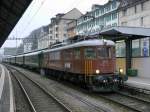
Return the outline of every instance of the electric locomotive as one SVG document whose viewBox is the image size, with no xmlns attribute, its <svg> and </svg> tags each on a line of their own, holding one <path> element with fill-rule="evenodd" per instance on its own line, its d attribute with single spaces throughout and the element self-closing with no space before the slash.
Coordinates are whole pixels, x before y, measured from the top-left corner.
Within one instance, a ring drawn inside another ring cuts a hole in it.
<svg viewBox="0 0 150 112">
<path fill-rule="evenodd" d="M 85 85 L 88 88 L 93 91 L 112 91 L 118 89 L 118 86 L 123 83 L 123 79 L 120 75 L 116 73 L 116 69 L 115 48 L 115 44 L 114 42 L 110 40 L 98 39 L 88 39 L 90 40 L 86 40 L 59 47 L 50 49 L 43 51 L 43 56 L 41 68 L 41 73 L 43 74 L 47 74 L 49 73 L 57 78 L 70 80 L 77 83 L 81 85 Z"/>
</svg>

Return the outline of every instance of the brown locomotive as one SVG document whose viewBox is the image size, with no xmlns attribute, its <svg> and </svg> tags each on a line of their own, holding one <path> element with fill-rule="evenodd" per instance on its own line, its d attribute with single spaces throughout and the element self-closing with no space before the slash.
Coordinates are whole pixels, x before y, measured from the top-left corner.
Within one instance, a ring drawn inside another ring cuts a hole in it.
<svg viewBox="0 0 150 112">
<path fill-rule="evenodd" d="M 56 76 L 59 78 L 66 79 L 79 83 L 83 86 L 84 84 L 89 88 L 95 91 L 111 91 L 117 89 L 118 87 L 122 82 L 122 78 L 118 75 L 115 73 L 116 69 L 115 56 L 115 44 L 113 41 L 107 40 L 93 39 L 89 39 L 91 40 L 86 40 L 82 41 L 72 44 L 60 47 L 47 50 L 43 51 L 42 72 L 42 73 L 47 72 Z"/>
</svg>

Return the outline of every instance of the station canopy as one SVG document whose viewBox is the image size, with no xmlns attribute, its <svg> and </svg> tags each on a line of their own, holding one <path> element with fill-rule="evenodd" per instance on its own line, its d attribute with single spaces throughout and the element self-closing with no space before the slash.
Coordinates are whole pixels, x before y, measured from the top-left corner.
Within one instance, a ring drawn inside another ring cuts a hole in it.
<svg viewBox="0 0 150 112">
<path fill-rule="evenodd" d="M 4 43 L 8 36 L 19 20 L 27 8 L 31 2 L 33 0 L 0 0 L 0 47 L 1 47 L 3 43 Z"/>
<path fill-rule="evenodd" d="M 117 27 L 113 27 L 109 29 L 102 30 L 100 33 L 100 35 L 104 36 L 108 39 L 115 40 L 115 41 L 119 40 L 130 39 L 132 40 L 140 38 L 149 37 L 150 37 L 150 28 L 136 27 L 129 27 L 119 26 Z"/>
<path fill-rule="evenodd" d="M 104 37 L 105 39 L 109 39 L 115 41 L 121 40 L 125 40 L 126 47 L 125 51 L 126 49 L 126 73 L 128 72 L 128 68 L 129 70 L 132 66 L 132 40 L 137 39 L 148 37 L 150 37 L 150 28 L 136 27 L 123 27 L 117 26 L 119 27 L 113 27 L 109 29 L 102 30 L 99 34 L 100 35 Z"/>
</svg>

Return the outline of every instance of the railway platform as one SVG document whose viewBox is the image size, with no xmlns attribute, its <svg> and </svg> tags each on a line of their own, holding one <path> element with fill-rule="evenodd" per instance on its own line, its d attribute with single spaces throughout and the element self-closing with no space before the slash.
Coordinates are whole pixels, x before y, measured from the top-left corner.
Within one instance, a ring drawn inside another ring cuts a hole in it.
<svg viewBox="0 0 150 112">
<path fill-rule="evenodd" d="M 150 78 L 141 77 L 137 76 L 138 77 L 128 77 L 128 80 L 125 84 L 129 86 L 134 87 L 141 89 L 149 90 L 150 92 Z"/>
<path fill-rule="evenodd" d="M 8 71 L 4 66 L 0 64 L 0 112 L 14 112 L 14 106 L 13 95 L 13 91 L 12 84 L 9 72 Z"/>
</svg>

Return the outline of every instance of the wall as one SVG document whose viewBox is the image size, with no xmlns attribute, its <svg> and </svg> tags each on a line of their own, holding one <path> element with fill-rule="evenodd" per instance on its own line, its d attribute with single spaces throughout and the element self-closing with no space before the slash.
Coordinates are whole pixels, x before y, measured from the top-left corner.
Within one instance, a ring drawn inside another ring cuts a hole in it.
<svg viewBox="0 0 150 112">
<path fill-rule="evenodd" d="M 142 77 L 150 78 L 150 57 L 145 57 L 143 58 L 133 58 L 132 63 L 132 67 L 136 69 L 138 69 L 138 74 L 141 78 Z"/>
<path fill-rule="evenodd" d="M 123 69 L 123 72 L 125 75 L 126 71 L 126 62 L 125 58 L 116 58 L 116 69 L 118 72 L 119 68 Z"/>
<path fill-rule="evenodd" d="M 119 11 L 119 26 L 129 26 L 142 27 L 140 26 L 145 27 L 150 27 L 150 21 L 149 23 L 150 17 L 150 0 L 143 3 L 143 10 L 141 4 L 136 5 L 136 14 L 135 11 L 135 6 L 128 8 L 127 9 L 126 14 L 127 15 L 123 16 L 123 11 L 121 11 L 123 10 Z M 143 19 L 143 24 L 142 21 L 142 17 Z"/>
</svg>

